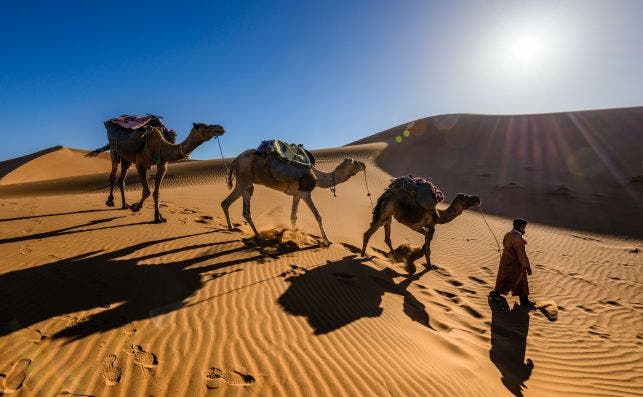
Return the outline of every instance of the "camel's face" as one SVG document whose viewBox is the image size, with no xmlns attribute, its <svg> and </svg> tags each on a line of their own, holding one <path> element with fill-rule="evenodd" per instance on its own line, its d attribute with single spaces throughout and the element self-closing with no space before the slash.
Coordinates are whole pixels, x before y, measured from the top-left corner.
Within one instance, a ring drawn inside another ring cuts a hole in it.
<svg viewBox="0 0 643 397">
<path fill-rule="evenodd" d="M 350 158 L 345 158 L 342 165 L 348 168 L 348 169 L 355 170 L 355 172 L 363 171 L 367 168 L 363 162 Z"/>
<path fill-rule="evenodd" d="M 480 205 L 481 203 L 479 196 L 465 194 L 463 193 L 458 193 L 454 201 L 456 201 L 462 204 L 464 208 L 469 208 L 471 207 Z"/>
<path fill-rule="evenodd" d="M 220 125 L 210 125 L 202 123 L 193 123 L 193 127 L 191 133 L 195 134 L 200 140 L 205 141 L 209 140 L 214 137 L 224 135 L 224 128 Z"/>
</svg>

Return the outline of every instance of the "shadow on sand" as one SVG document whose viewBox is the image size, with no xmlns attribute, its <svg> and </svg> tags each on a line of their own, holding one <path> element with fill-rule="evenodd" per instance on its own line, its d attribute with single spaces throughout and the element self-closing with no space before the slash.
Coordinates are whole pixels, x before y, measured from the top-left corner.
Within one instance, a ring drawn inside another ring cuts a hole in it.
<svg viewBox="0 0 643 397">
<path fill-rule="evenodd" d="M 82 210 L 66 212 L 54 213 L 49 214 L 33 215 L 9 218 L 0 219 L 0 222 L 3 222 L 19 220 L 34 219 L 39 218 L 56 216 L 69 215 L 88 213 L 98 212 L 113 211 L 121 211 L 110 208 L 108 209 L 102 209 Z"/>
<path fill-rule="evenodd" d="M 490 300 L 490 306 L 492 311 L 490 359 L 501 372 L 503 385 L 515 396 L 523 396 L 522 390 L 525 386 L 524 383 L 530 378 L 534 365 L 531 359 L 525 360 L 526 344 L 529 328 L 529 309 L 524 306 L 516 304 L 510 310 L 505 299 L 501 298 L 496 300 Z"/>
<path fill-rule="evenodd" d="M 186 245 L 162 252 L 147 254 L 137 253 L 146 248 L 176 240 L 212 233 L 208 232 L 199 233 L 144 242 L 109 252 L 91 252 L 26 269 L 0 274 L 0 337 L 43 321 L 57 318 L 67 322 L 67 326 L 54 334 L 52 338 L 80 339 L 94 333 L 107 331 L 124 325 L 132 321 L 151 318 L 177 310 L 186 305 L 186 300 L 202 287 L 205 283 L 242 269 L 223 271 L 224 268 L 252 261 L 260 261 L 276 257 L 295 250 L 270 247 L 268 243 L 260 246 L 245 242 L 239 246 L 192 257 L 184 260 L 147 265 L 140 265 L 143 261 L 200 248 L 205 248 L 230 243 L 242 243 L 237 240 Z M 189 267 L 208 260 L 246 251 L 250 256 L 202 266 Z M 72 313 L 94 310 L 87 318 L 75 318 Z"/>
<path fill-rule="evenodd" d="M 287 290 L 278 298 L 278 302 L 288 314 L 306 317 L 314 330 L 314 334 L 326 334 L 365 317 L 379 317 L 383 310 L 380 306 L 383 294 L 387 291 L 404 297 L 404 312 L 410 319 L 430 328 L 429 317 L 424 305 L 407 290 L 411 283 L 419 279 L 428 272 L 428 268 L 413 274 L 400 274 L 389 268 L 377 270 L 365 264 L 369 259 L 359 258 L 355 255 L 350 255 L 336 261 L 329 261 L 325 264 L 310 270 L 293 265 L 291 271 L 281 275 L 291 284 Z M 398 277 L 406 277 L 397 284 L 393 280 Z"/>
</svg>

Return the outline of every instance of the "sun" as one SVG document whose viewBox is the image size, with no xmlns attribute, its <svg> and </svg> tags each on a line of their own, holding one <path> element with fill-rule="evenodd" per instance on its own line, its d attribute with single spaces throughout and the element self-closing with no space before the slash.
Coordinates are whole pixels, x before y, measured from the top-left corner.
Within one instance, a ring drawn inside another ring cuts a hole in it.
<svg viewBox="0 0 643 397">
<path fill-rule="evenodd" d="M 508 56 L 513 63 L 524 66 L 529 66 L 543 61 L 545 50 L 543 39 L 541 36 L 534 34 L 520 34 L 509 39 L 508 46 Z"/>
</svg>

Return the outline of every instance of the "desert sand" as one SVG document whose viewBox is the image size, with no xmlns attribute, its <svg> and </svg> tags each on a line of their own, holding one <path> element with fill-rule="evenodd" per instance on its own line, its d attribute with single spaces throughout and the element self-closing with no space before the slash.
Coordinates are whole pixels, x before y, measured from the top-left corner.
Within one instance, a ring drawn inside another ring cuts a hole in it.
<svg viewBox="0 0 643 397">
<path fill-rule="evenodd" d="M 366 162 L 368 184 L 375 200 L 393 177 L 410 173 L 429 177 L 445 192 L 447 203 L 460 191 L 480 195 L 491 231 L 500 239 L 516 216 L 528 217 L 527 249 L 534 271 L 529 283 L 536 302 L 556 301 L 559 319 L 550 322 L 541 312 L 521 309 L 514 297 L 508 297 L 509 311 L 491 310 L 486 297 L 494 283 L 499 254 L 496 244 L 479 211 L 472 208 L 449 224 L 437 226 L 431 253 L 436 270 L 428 270 L 420 258 L 413 267 L 388 258 L 381 229 L 372 237 L 366 259 L 358 255 L 363 233 L 370 222 L 372 210 L 362 172 L 337 188 L 337 197 L 319 188 L 313 194 L 333 245 L 321 249 L 317 224 L 306 207 L 300 209 L 298 231 L 289 231 L 290 197 L 257 185 L 251 205 L 255 224 L 269 239 L 257 245 L 242 217 L 240 200 L 230 210 L 237 229 L 228 232 L 219 203 L 228 194 L 222 160 L 191 161 L 170 165 L 160 197 L 167 224 L 150 224 L 153 214 L 151 198 L 140 213 L 106 207 L 109 157 L 83 158 L 83 150 L 59 147 L 0 163 L 0 365 L 2 392 L 17 395 L 147 396 L 284 395 L 462 396 L 643 395 L 643 203 L 641 156 L 643 152 L 643 107 L 525 116 L 446 115 L 430 117 L 384 131 L 347 146 L 315 151 L 320 169 L 330 170 L 346 156 Z M 423 237 L 394 222 L 393 244 L 422 245 Z M 135 171 L 127 179 L 129 202 L 141 196 Z"/>
</svg>

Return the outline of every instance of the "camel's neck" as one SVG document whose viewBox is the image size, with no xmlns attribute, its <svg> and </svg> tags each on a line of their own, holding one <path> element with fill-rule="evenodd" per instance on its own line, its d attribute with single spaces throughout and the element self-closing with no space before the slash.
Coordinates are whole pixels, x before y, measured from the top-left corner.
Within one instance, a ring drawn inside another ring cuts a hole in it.
<svg viewBox="0 0 643 397">
<path fill-rule="evenodd" d="M 460 215 L 461 215 L 464 210 L 463 206 L 457 205 L 452 204 L 445 210 L 437 209 L 438 215 L 437 224 L 441 224 L 448 223 Z"/>
<path fill-rule="evenodd" d="M 331 172 L 327 172 L 321 171 L 313 167 L 313 171 L 317 179 L 317 186 L 321 188 L 329 188 L 338 184 L 340 184 L 346 181 L 356 173 L 351 171 L 345 167 L 338 166 L 335 170 Z"/>
<path fill-rule="evenodd" d="M 204 142 L 203 141 L 195 137 L 194 133 L 190 133 L 186 139 L 180 144 L 185 155 L 188 155 L 200 145 Z"/>
<path fill-rule="evenodd" d="M 180 144 L 172 144 L 164 140 L 158 136 L 148 142 L 148 153 L 154 162 L 169 162 L 182 160 L 198 145 L 190 146 L 190 137 L 186 138 L 186 140 Z"/>
</svg>

